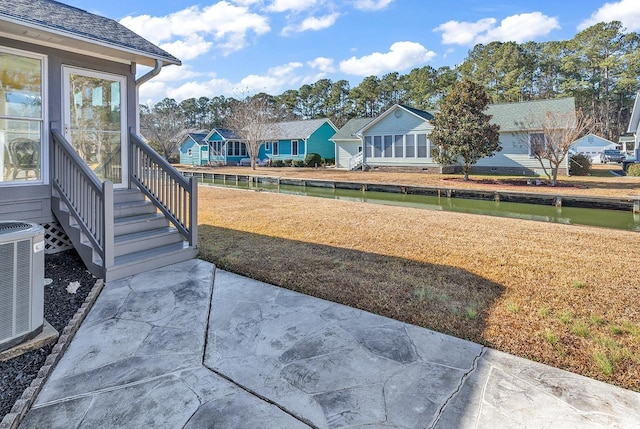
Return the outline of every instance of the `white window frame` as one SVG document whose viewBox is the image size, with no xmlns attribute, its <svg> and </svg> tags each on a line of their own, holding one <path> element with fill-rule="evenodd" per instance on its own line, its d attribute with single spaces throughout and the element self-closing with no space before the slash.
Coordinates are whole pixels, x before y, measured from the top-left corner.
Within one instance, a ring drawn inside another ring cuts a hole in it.
<svg viewBox="0 0 640 429">
<path fill-rule="evenodd" d="M 278 141 L 274 141 L 272 145 L 272 156 L 279 156 L 279 143 Z"/>
<path fill-rule="evenodd" d="M 297 140 L 291 140 L 291 156 L 298 156 L 299 154 L 299 141 Z M 294 150 L 295 147 L 295 152 Z"/>
<path fill-rule="evenodd" d="M 530 158 L 535 158 L 533 147 L 531 140 L 533 135 L 542 135 L 544 144 L 545 150 L 548 150 L 547 138 L 543 131 L 536 131 L 534 132 L 529 132 L 528 135 L 528 154 Z"/>
<path fill-rule="evenodd" d="M 39 118 L 31 118 L 15 117 L 7 115 L 0 115 L 0 120 L 6 120 L 29 121 L 40 122 L 40 177 L 38 180 L 10 181 L 0 181 L 0 186 L 21 186 L 37 184 L 49 184 L 49 163 L 45 160 L 49 160 L 49 143 L 48 108 L 48 55 L 2 46 L 0 46 L 0 52 L 40 60 L 41 68 L 41 110 Z M 3 174 L 4 168 L 4 153 L 0 150 L 0 174 Z"/>
<path fill-rule="evenodd" d="M 264 143 L 265 147 L 265 151 L 269 151 L 270 149 L 270 143 L 269 141 L 265 141 Z"/>
</svg>

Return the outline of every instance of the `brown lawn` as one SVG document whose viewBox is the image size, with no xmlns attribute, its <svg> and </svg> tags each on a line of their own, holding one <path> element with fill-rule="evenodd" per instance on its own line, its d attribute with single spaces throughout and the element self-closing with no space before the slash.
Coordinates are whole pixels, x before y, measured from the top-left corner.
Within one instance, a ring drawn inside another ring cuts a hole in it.
<svg viewBox="0 0 640 429">
<path fill-rule="evenodd" d="M 640 234 L 631 232 L 427 210 L 250 191 L 199 186 L 199 212 L 201 257 L 225 269 L 281 286 L 478 342 L 484 345 L 635 390 L 640 392 Z M 415 182 L 441 180 L 440 176 L 399 174 L 344 173 L 344 180 L 367 180 Z M 638 195 L 638 180 L 594 177 L 594 183 L 613 179 L 612 192 Z M 298 176 L 321 173 L 291 168 Z M 609 196 L 608 188 L 587 187 Z"/>
</svg>

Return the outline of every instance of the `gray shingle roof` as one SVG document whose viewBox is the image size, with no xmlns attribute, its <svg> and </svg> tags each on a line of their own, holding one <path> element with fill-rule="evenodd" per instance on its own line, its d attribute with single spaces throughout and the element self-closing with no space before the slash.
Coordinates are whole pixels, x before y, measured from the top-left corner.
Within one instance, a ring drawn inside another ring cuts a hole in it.
<svg viewBox="0 0 640 429">
<path fill-rule="evenodd" d="M 486 113 L 492 116 L 492 123 L 499 125 L 501 132 L 510 131 L 521 131 L 524 123 L 531 129 L 542 129 L 547 112 L 559 115 L 575 114 L 575 101 L 573 97 L 512 103 L 497 104 L 488 105 Z"/>
<path fill-rule="evenodd" d="M 372 118 L 352 118 L 339 130 L 331 137 L 331 140 L 360 140 L 360 138 L 356 136 L 356 132 L 364 127 L 374 119 Z"/>
<path fill-rule="evenodd" d="M 7 20 L 58 32 L 77 37 L 96 43 L 108 45 L 116 49 L 136 52 L 174 64 L 181 64 L 178 59 L 112 19 L 96 15 L 80 9 L 51 0 L 3 0 L 0 4 L 0 20 Z"/>
<path fill-rule="evenodd" d="M 328 119 L 325 118 L 319 119 L 295 121 L 275 123 L 272 128 L 272 133 L 266 138 L 275 140 L 304 139 L 308 138 L 314 132 L 326 122 L 332 123 Z"/>
<path fill-rule="evenodd" d="M 224 138 L 224 139 L 229 140 L 238 140 L 242 138 L 237 134 L 235 130 L 233 130 L 225 128 L 217 128 L 214 130 Z"/>
<path fill-rule="evenodd" d="M 418 116 L 419 116 L 428 121 L 433 119 L 434 117 L 432 113 L 422 110 L 414 108 L 404 105 L 398 105 L 405 109 L 413 113 Z"/>
<path fill-rule="evenodd" d="M 188 133 L 189 138 L 190 137 L 196 142 L 200 145 L 206 145 L 207 143 L 205 140 L 207 133 Z"/>
</svg>

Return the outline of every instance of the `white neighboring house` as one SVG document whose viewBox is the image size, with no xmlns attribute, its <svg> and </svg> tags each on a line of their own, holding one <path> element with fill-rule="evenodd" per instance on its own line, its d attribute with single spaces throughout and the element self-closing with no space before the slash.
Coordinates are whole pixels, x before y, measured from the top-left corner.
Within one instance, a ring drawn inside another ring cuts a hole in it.
<svg viewBox="0 0 640 429">
<path fill-rule="evenodd" d="M 433 157 L 434 148 L 428 136 L 433 129 L 432 121 L 434 117 L 431 113 L 402 105 L 396 104 L 373 120 L 365 121 L 359 130 L 353 131 L 357 123 L 350 121 L 331 138 L 336 144 L 336 166 L 344 168 L 359 167 L 359 161 L 372 168 L 391 167 L 411 168 L 437 172 L 452 172 L 460 166 L 440 166 Z M 474 172 L 519 174 L 526 175 L 544 173 L 539 161 L 532 155 L 529 142 L 533 140 L 544 142 L 543 127 L 547 112 L 558 115 L 575 114 L 575 102 L 573 98 L 558 99 L 489 105 L 486 112 L 492 116 L 492 122 L 500 126 L 500 142 L 502 149 L 493 156 L 480 159 L 473 167 Z M 566 162 L 561 174 L 566 173 L 568 162 Z M 350 161 L 346 162 L 344 157 L 351 155 Z M 355 153 L 356 148 L 362 149 Z"/>
<path fill-rule="evenodd" d="M 640 122 L 640 92 L 637 92 L 636 98 L 633 109 L 628 129 L 628 132 L 633 134 L 635 142 L 634 147 L 635 160 L 640 162 L 640 132 L 639 128 Z"/>
<path fill-rule="evenodd" d="M 352 118 L 329 139 L 335 143 L 335 164 L 337 168 L 342 168 L 355 169 L 362 166 L 362 157 L 358 158 L 358 154 L 362 154 L 363 149 L 362 140 L 356 133 L 374 119 L 372 118 Z"/>
<path fill-rule="evenodd" d="M 571 149 L 577 153 L 589 156 L 591 159 L 592 163 L 601 163 L 600 154 L 607 149 L 618 149 L 619 145 L 611 141 L 593 134 L 589 134 L 577 140 L 572 144 Z"/>
</svg>

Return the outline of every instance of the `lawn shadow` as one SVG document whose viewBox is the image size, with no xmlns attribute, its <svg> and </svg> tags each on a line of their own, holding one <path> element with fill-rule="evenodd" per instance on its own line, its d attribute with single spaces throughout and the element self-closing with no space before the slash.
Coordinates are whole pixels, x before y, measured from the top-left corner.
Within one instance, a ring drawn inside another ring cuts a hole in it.
<svg viewBox="0 0 640 429">
<path fill-rule="evenodd" d="M 413 260 L 342 248 L 274 237 L 207 225 L 199 225 L 199 236 L 200 258 L 213 263 L 219 268 L 261 281 L 398 320 L 484 344 L 483 337 L 487 318 L 494 303 L 504 292 L 504 286 L 457 267 L 424 263 Z"/>
</svg>

